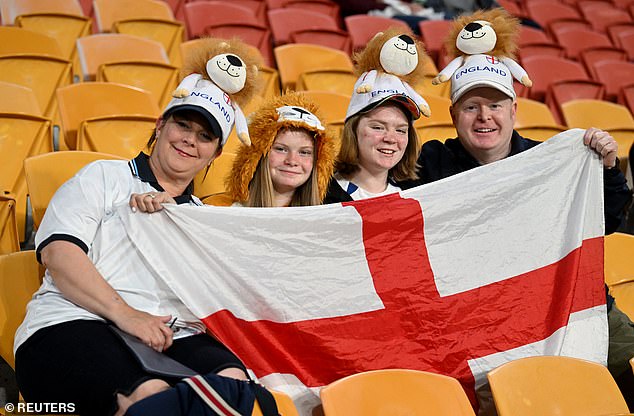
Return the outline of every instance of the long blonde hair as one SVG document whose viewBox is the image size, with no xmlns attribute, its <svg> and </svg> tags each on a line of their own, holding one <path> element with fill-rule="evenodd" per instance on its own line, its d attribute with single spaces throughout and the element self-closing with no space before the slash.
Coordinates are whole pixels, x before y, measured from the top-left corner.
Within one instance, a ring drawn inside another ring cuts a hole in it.
<svg viewBox="0 0 634 416">
<path fill-rule="evenodd" d="M 249 195 L 244 205 L 251 207 L 272 207 L 274 199 L 274 188 L 269 167 L 269 152 L 259 160 L 255 173 L 249 185 Z M 317 150 L 313 154 L 313 168 L 307 181 L 295 189 L 289 206 L 298 206 L 317 205 L 321 203 L 317 178 L 315 174 L 315 167 L 317 160 Z M 288 126 L 283 128 L 278 131 L 278 135 L 283 132 L 290 131 L 305 132 L 313 137 L 314 145 L 316 140 L 312 134 L 303 128 L 292 127 Z"/>
</svg>

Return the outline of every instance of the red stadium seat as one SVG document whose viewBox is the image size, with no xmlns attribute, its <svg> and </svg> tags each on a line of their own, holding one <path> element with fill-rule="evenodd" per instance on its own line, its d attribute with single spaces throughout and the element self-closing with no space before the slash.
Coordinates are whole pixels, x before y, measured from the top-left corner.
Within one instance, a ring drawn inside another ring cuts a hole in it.
<svg viewBox="0 0 634 416">
<path fill-rule="evenodd" d="M 524 68 L 530 76 L 533 82 L 533 87 L 522 90 L 521 95 L 539 101 L 544 101 L 548 87 L 553 82 L 564 80 L 588 80 L 590 79 L 585 69 L 580 63 L 567 59 L 550 56 L 534 56 L 526 59 L 522 62 Z"/>
<path fill-rule="evenodd" d="M 634 74 L 634 63 L 622 61 L 601 61 L 594 64 L 594 69 L 597 75 L 599 81 L 606 85 L 606 99 L 615 102 L 622 87 L 632 83 L 632 77 Z"/>
<path fill-rule="evenodd" d="M 614 60 L 627 61 L 627 54 L 624 50 L 611 47 L 599 47 L 597 48 L 592 48 L 581 51 L 580 56 L 580 60 L 590 75 L 594 79 L 598 79 L 594 70 L 594 64 L 599 61 Z"/>
<path fill-rule="evenodd" d="M 547 27 L 551 21 L 563 19 L 582 19 L 582 15 L 576 8 L 557 2 L 546 0 L 541 1 L 534 1 L 524 4 L 530 18 L 539 24 L 543 28 Z"/>
<path fill-rule="evenodd" d="M 579 60 L 579 53 L 584 50 L 595 47 L 613 47 L 612 43 L 607 35 L 586 29 L 562 29 L 554 34 L 560 45 L 564 47 L 566 51 L 566 56 L 571 59 Z"/>
<path fill-rule="evenodd" d="M 332 17 L 321 13 L 294 8 L 271 9 L 267 12 L 275 46 L 286 44 L 291 42 L 290 36 L 292 32 L 310 29 L 323 29 L 335 31 L 339 30 L 338 22 Z"/>
<path fill-rule="evenodd" d="M 257 25 L 260 23 L 252 10 L 246 7 L 217 1 L 198 1 L 184 4 L 184 15 L 189 39 L 200 37 L 204 35 L 206 27 L 210 25 L 231 24 L 253 24 Z"/>
<path fill-rule="evenodd" d="M 403 21 L 379 16 L 359 15 L 352 15 L 344 18 L 346 28 L 351 37 L 353 50 L 362 49 L 376 33 L 387 29 L 391 27 L 400 27 L 409 32 L 411 30 L 407 24 Z"/>
</svg>

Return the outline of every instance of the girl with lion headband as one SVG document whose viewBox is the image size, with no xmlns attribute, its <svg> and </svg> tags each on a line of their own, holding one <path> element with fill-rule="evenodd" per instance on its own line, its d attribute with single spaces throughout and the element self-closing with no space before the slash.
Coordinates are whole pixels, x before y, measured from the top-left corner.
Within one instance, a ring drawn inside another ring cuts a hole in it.
<svg viewBox="0 0 634 416">
<path fill-rule="evenodd" d="M 239 149 L 231 171 L 226 180 L 228 192 L 213 196 L 204 201 L 213 205 L 234 205 L 254 207 L 270 207 L 320 205 L 326 193 L 328 183 L 332 174 L 335 155 L 334 140 L 331 133 L 326 129 L 324 120 L 320 118 L 317 106 L 300 93 L 290 93 L 267 100 L 250 118 L 249 128 L 252 142 L 251 147 L 243 146 Z"/>
<path fill-rule="evenodd" d="M 120 392 L 128 404 L 168 387 L 181 378 L 150 371 L 138 361 L 138 348 L 145 349 L 142 354 L 155 354 L 163 367 L 173 368 L 175 361 L 200 374 L 215 373 L 236 378 L 246 378 L 244 366 L 234 354 L 205 332 L 205 328 L 161 278 L 152 273 L 129 239 L 117 207 L 130 205 L 132 211 L 155 212 L 165 203 L 203 205 L 192 193 L 192 180 L 197 173 L 206 169 L 220 155 L 234 124 L 239 124 L 239 103 L 245 102 L 254 91 L 258 63 L 240 42 L 208 39 L 195 59 L 185 65 L 194 74 L 187 76 L 157 121 L 155 131 L 149 141 L 149 155 L 142 153 L 130 161 L 98 161 L 88 165 L 61 187 L 52 199 L 35 238 L 36 252 L 46 270 L 42 285 L 28 305 L 25 319 L 15 335 L 16 374 L 20 390 L 28 402 L 58 402 L 75 404 L 74 414 L 111 415 L 117 408 L 115 393 Z M 249 134 L 240 134 L 246 141 Z"/>
</svg>

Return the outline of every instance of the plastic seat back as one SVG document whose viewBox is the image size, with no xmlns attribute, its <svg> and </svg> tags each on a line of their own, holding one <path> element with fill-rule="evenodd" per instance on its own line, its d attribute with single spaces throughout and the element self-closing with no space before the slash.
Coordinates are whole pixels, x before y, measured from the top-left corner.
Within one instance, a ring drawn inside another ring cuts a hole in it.
<svg viewBox="0 0 634 416">
<path fill-rule="evenodd" d="M 438 58 L 448 35 L 451 27 L 451 21 L 447 20 L 424 20 L 419 22 L 418 26 L 421 33 L 421 38 L 429 54 L 435 62 L 438 62 Z"/>
<path fill-rule="evenodd" d="M 441 122 L 435 122 L 427 123 L 424 122 L 420 123 L 415 123 L 414 126 L 417 132 L 420 146 L 429 141 L 434 140 L 438 140 L 444 143 L 446 139 L 457 137 L 457 132 L 453 123 Z"/>
<path fill-rule="evenodd" d="M 72 83 L 72 65 L 68 60 L 42 55 L 25 55 L 0 56 L 0 81 L 17 84 L 31 89 L 36 96 L 41 113 L 57 124 L 59 119 L 57 102 L 55 96 L 55 92 L 57 88 L 66 86 Z"/>
<path fill-rule="evenodd" d="M 604 4 L 589 10 L 584 10 L 583 13 L 585 19 L 591 22 L 593 29 L 599 32 L 606 33 L 610 26 L 623 23 L 632 23 L 632 17 L 627 11 L 608 6 Z"/>
<path fill-rule="evenodd" d="M 448 98 L 436 95 L 422 94 L 423 97 L 429 105 L 431 110 L 431 117 L 421 117 L 415 121 L 415 125 L 419 124 L 436 123 L 452 123 L 452 120 L 449 109 L 451 105 L 451 100 Z"/>
<path fill-rule="evenodd" d="M 535 56 L 524 59 L 522 63 L 524 68 L 530 76 L 533 82 L 532 87 L 525 90 L 520 95 L 539 101 L 544 101 L 547 89 L 550 84 L 557 81 L 566 80 L 587 80 L 589 77 L 582 65 L 577 62 L 571 60 L 549 56 Z"/>
<path fill-rule="evenodd" d="M 84 81 L 95 81 L 99 66 L 106 63 L 119 62 L 155 62 L 168 64 L 169 60 L 163 46 L 158 42 L 137 36 L 116 33 L 114 34 L 99 34 L 83 37 L 77 40 L 77 44 L 78 52 L 81 64 L 82 76 Z"/>
<path fill-rule="evenodd" d="M 534 126 L 520 127 L 514 128 L 521 136 L 529 138 L 534 140 L 541 141 L 545 141 L 558 134 L 568 129 L 562 126 L 560 127 L 549 125 L 542 126 L 536 125 L 532 125 Z"/>
<path fill-rule="evenodd" d="M 623 282 L 634 281 L 634 263 L 631 262 L 631 256 L 634 251 L 634 236 L 629 234 L 617 232 L 604 237 L 604 260 L 605 282 L 610 287 Z"/>
<path fill-rule="evenodd" d="M 182 62 L 179 47 L 183 40 L 185 32 L 184 24 L 180 22 L 161 19 L 152 19 L 148 18 L 142 19 L 139 18 L 135 19 L 125 19 L 114 22 L 112 32 L 142 37 L 160 43 L 163 47 L 168 57 L 170 64 L 178 67 L 182 66 Z"/>
<path fill-rule="evenodd" d="M 257 25 L 261 24 L 253 10 L 243 6 L 215 1 L 195 1 L 184 4 L 184 10 L 185 22 L 187 27 L 188 37 L 190 39 L 198 38 L 205 34 L 205 28 L 209 25 L 234 24 L 244 23 Z"/>
<path fill-rule="evenodd" d="M 100 65 L 97 72 L 96 81 L 117 83 L 128 85 L 142 89 L 149 92 L 153 97 L 159 108 L 164 108 L 172 98 L 172 94 L 178 85 L 179 73 L 179 69 L 171 65 L 155 62 L 113 62 Z"/>
<path fill-rule="evenodd" d="M 283 416 L 300 416 L 291 398 L 287 395 L 281 392 L 270 390 L 276 402 L 278 409 L 278 413 Z M 252 416 L 262 416 L 262 412 L 256 400 Z"/>
<path fill-rule="evenodd" d="M 316 103 L 319 107 L 327 123 L 345 118 L 350 101 L 352 95 L 346 94 L 329 92 L 325 91 L 304 91 L 303 94 L 310 100 Z"/>
<path fill-rule="evenodd" d="M 579 29 L 569 28 L 571 29 L 561 30 L 555 34 L 559 44 L 565 48 L 566 52 L 566 57 L 575 60 L 579 60 L 580 52 L 586 49 L 597 47 L 612 47 L 612 43 L 606 34 L 596 32 L 590 29 Z"/>
<path fill-rule="evenodd" d="M 307 71 L 321 69 L 340 69 L 352 71 L 353 65 L 350 56 L 342 51 L 317 45 L 305 44 L 288 44 L 274 48 L 274 54 L 282 86 L 282 90 L 291 89 L 295 89 L 295 85 L 300 74 Z"/>
<path fill-rule="evenodd" d="M 89 151 L 105 153 L 116 155 L 129 159 L 136 157 L 138 153 L 146 149 L 146 145 L 156 125 L 156 117 L 139 115 L 113 115 L 109 116 L 91 118 L 83 121 L 80 125 L 78 135 L 77 150 Z"/>
<path fill-rule="evenodd" d="M 291 33 L 296 31 L 322 29 L 338 32 L 339 28 L 337 21 L 332 17 L 328 15 L 303 9 L 291 8 L 283 8 L 281 9 L 268 10 L 267 14 L 273 38 L 274 45 L 278 46 L 291 42 Z"/>
<path fill-rule="evenodd" d="M 33 249 L 4 255 L 0 255 L 0 355 L 11 367 L 15 369 L 15 358 L 13 352 L 13 345 L 15 333 L 18 327 L 22 322 L 26 313 L 26 305 L 41 284 L 41 279 L 44 273 L 43 269 L 38 263 Z"/>
<path fill-rule="evenodd" d="M 44 1 L 38 0 L 3 0 L 0 4 L 0 15 L 2 13 L 3 25 L 13 25 L 18 16 L 28 14 L 41 14 L 52 13 L 73 15 L 84 16 L 83 10 L 77 0 L 48 0 Z"/>
<path fill-rule="evenodd" d="M 582 19 L 581 13 L 575 8 L 562 3 L 545 0 L 546 1 L 531 1 L 526 3 L 525 7 L 530 18 L 536 22 L 542 27 L 547 27 L 549 23 L 554 20 L 567 19 Z"/>
<path fill-rule="evenodd" d="M 580 60 L 584 65 L 584 66 L 593 79 L 599 79 L 594 69 L 594 64 L 601 61 L 610 60 L 628 61 L 627 53 L 622 49 L 611 47 L 598 47 L 582 50 L 580 53 Z"/>
<path fill-rule="evenodd" d="M 350 55 L 352 51 L 352 42 L 348 33 L 339 29 L 335 30 L 329 29 L 311 29 L 313 28 L 290 32 L 290 43 L 311 43 L 341 50 Z"/>
<path fill-rule="evenodd" d="M 211 24 L 205 27 L 204 32 L 206 36 L 229 39 L 237 37 L 247 44 L 252 46 L 259 50 L 265 61 L 265 64 L 271 67 L 274 65 L 271 31 L 264 25 L 257 23 L 225 23 L 223 24 Z"/>
<path fill-rule="evenodd" d="M 531 416 L 560 414 L 575 415 L 604 415 L 628 412 L 628 407 L 609 371 L 603 365 L 588 361 L 562 356 L 540 356 L 520 359 L 506 363 L 491 371 L 487 375 L 491 388 L 497 411 L 499 416 Z"/>
<path fill-rule="evenodd" d="M 634 32 L 634 23 L 623 22 L 623 23 L 611 25 L 607 28 L 608 34 L 613 43 L 615 47 L 620 48 L 622 47 L 621 40 L 621 36 Z"/>
<path fill-rule="evenodd" d="M 117 21 L 125 19 L 144 19 L 151 18 L 169 20 L 175 20 L 172 11 L 168 4 L 163 1 L 153 0 L 93 0 L 94 15 L 98 30 L 101 34 L 112 31 L 113 24 Z"/>
<path fill-rule="evenodd" d="M 60 151 L 40 155 L 28 158 L 24 162 L 24 168 L 33 211 L 34 226 L 38 227 L 44 215 L 49 202 L 59 187 L 72 177 L 82 168 L 89 163 L 98 160 L 105 160 L 124 159 L 117 156 L 103 153 L 82 151 Z"/>
<path fill-rule="evenodd" d="M 27 29 L 18 27 L 0 26 L 0 55 L 9 55 L 26 53 L 29 54 L 50 55 L 54 57 L 64 58 L 61 49 L 57 40 L 45 34 Z"/>
<path fill-rule="evenodd" d="M 42 113 L 36 96 L 32 89 L 24 86 L 12 83 L 0 81 L 0 112 L 6 112 L 21 113 L 37 115 L 41 115 Z"/>
<path fill-rule="evenodd" d="M 618 104 L 608 102 L 600 100 L 582 99 L 578 100 L 573 100 L 562 104 L 562 112 L 567 126 L 571 128 L 575 127 L 582 128 L 596 127 L 603 129 L 634 128 L 634 119 L 627 108 Z"/>
<path fill-rule="evenodd" d="M 601 61 L 593 63 L 593 67 L 599 81 L 603 83 L 606 87 L 606 92 L 605 99 L 612 101 L 616 101 L 618 94 L 622 87 L 632 83 L 632 78 L 634 75 L 634 63 L 626 61 Z"/>
<path fill-rule="evenodd" d="M 538 29 L 533 27 L 522 25 L 520 29 L 518 41 L 518 45 L 521 47 L 528 44 L 533 44 L 538 43 L 542 44 L 547 43 L 554 43 L 543 30 Z"/>
<path fill-rule="evenodd" d="M 213 161 L 211 166 L 207 172 L 203 171 L 196 175 L 194 179 L 194 194 L 201 199 L 216 194 L 226 192 L 225 183 L 227 175 L 230 174 L 236 154 L 223 151 L 222 155 Z"/>
<path fill-rule="evenodd" d="M 357 78 L 351 70 L 337 69 L 318 69 L 304 72 L 300 74 L 296 84 L 296 90 L 300 91 L 304 90 L 327 91 L 344 94 L 351 95 Z"/>
<path fill-rule="evenodd" d="M 526 98 L 518 97 L 516 102 L 518 103 L 514 128 L 518 128 L 532 126 L 543 126 L 550 125 L 554 126 L 558 124 L 550 110 L 544 103 Z"/>
<path fill-rule="evenodd" d="M 394 369 L 370 371 L 352 375 L 336 381 L 323 388 L 320 393 L 325 416 L 335 416 L 362 415 L 366 416 L 381 415 L 425 415 L 448 416 L 475 415 L 466 394 L 457 380 L 451 377 L 422 371 Z"/>
<path fill-rule="evenodd" d="M 565 123 L 561 109 L 562 104 L 569 101 L 579 99 L 590 99 L 603 100 L 605 96 L 605 85 L 600 82 L 592 80 L 563 80 L 550 83 L 547 89 L 545 102 L 555 117 L 557 123 L 563 125 Z"/>
<path fill-rule="evenodd" d="M 634 84 L 630 84 L 621 88 L 621 90 L 617 99 L 618 103 L 628 108 L 633 115 L 634 113 Z"/>
<path fill-rule="evenodd" d="M 285 3 L 283 7 L 288 8 L 297 8 L 327 15 L 335 19 L 335 20 L 339 20 L 340 16 L 340 5 L 332 1 L 326 0 L 290 0 Z"/>
<path fill-rule="evenodd" d="M 14 198 L 11 194 L 0 195 L 0 255 L 16 252 L 20 251 L 19 237 L 18 233 L 15 206 L 16 202 Z"/>
<path fill-rule="evenodd" d="M 66 143 L 70 149 L 76 149 L 77 133 L 81 122 L 89 118 L 119 114 L 132 114 L 158 117 L 159 109 L 154 98 L 149 92 L 136 88 L 119 84 L 100 82 L 76 84 L 58 89 L 57 94 L 62 122 L 62 128 Z"/>
<path fill-rule="evenodd" d="M 629 32 L 625 33 L 620 33 L 619 38 L 621 47 L 625 50 L 630 61 L 634 61 L 634 32 Z"/>
<path fill-rule="evenodd" d="M 19 240 L 24 242 L 29 236 L 26 227 L 28 213 L 27 208 L 27 186 L 23 167 L 23 163 L 26 158 L 48 152 L 52 152 L 52 121 L 48 118 L 31 114 L 0 112 L 0 165 L 0 191 L 11 193 L 15 199 L 15 211 Z"/>
<path fill-rule="evenodd" d="M 345 25 L 351 37 L 353 51 L 363 48 L 378 32 L 383 31 L 391 27 L 399 27 L 408 33 L 411 31 L 408 25 L 403 21 L 380 16 L 373 16 L 362 14 L 357 15 L 352 15 L 344 18 Z"/>
<path fill-rule="evenodd" d="M 7 15 L 9 21 L 17 26 L 45 34 L 57 40 L 64 58 L 69 60 L 73 65 L 73 72 L 77 74 L 80 70 L 75 41 L 80 37 L 86 36 L 92 32 L 92 19 L 84 15 L 82 7 L 77 0 L 2 0 L 10 11 Z"/>
</svg>

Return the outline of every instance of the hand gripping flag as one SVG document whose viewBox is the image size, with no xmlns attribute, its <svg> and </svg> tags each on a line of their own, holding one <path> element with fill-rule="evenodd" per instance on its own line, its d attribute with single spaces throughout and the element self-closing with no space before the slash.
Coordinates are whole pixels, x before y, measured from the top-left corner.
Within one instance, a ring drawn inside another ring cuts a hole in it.
<svg viewBox="0 0 634 416">
<path fill-rule="evenodd" d="M 486 391 L 486 372 L 509 360 L 532 355 L 566 355 L 605 363 L 607 352 L 607 327 L 603 270 L 603 227 L 602 166 L 598 156 L 582 143 L 583 130 L 569 130 L 524 153 L 430 184 L 387 196 L 350 203 L 298 208 L 258 208 L 169 206 L 160 214 L 132 214 L 126 206 L 119 210 L 130 237 L 155 274 L 161 277 L 218 338 L 233 350 L 266 386 L 289 393 L 306 415 L 318 402 L 318 388 L 345 376 L 362 371 L 387 368 L 408 368 L 435 372 L 458 378 L 475 405 L 476 392 Z"/>
</svg>

